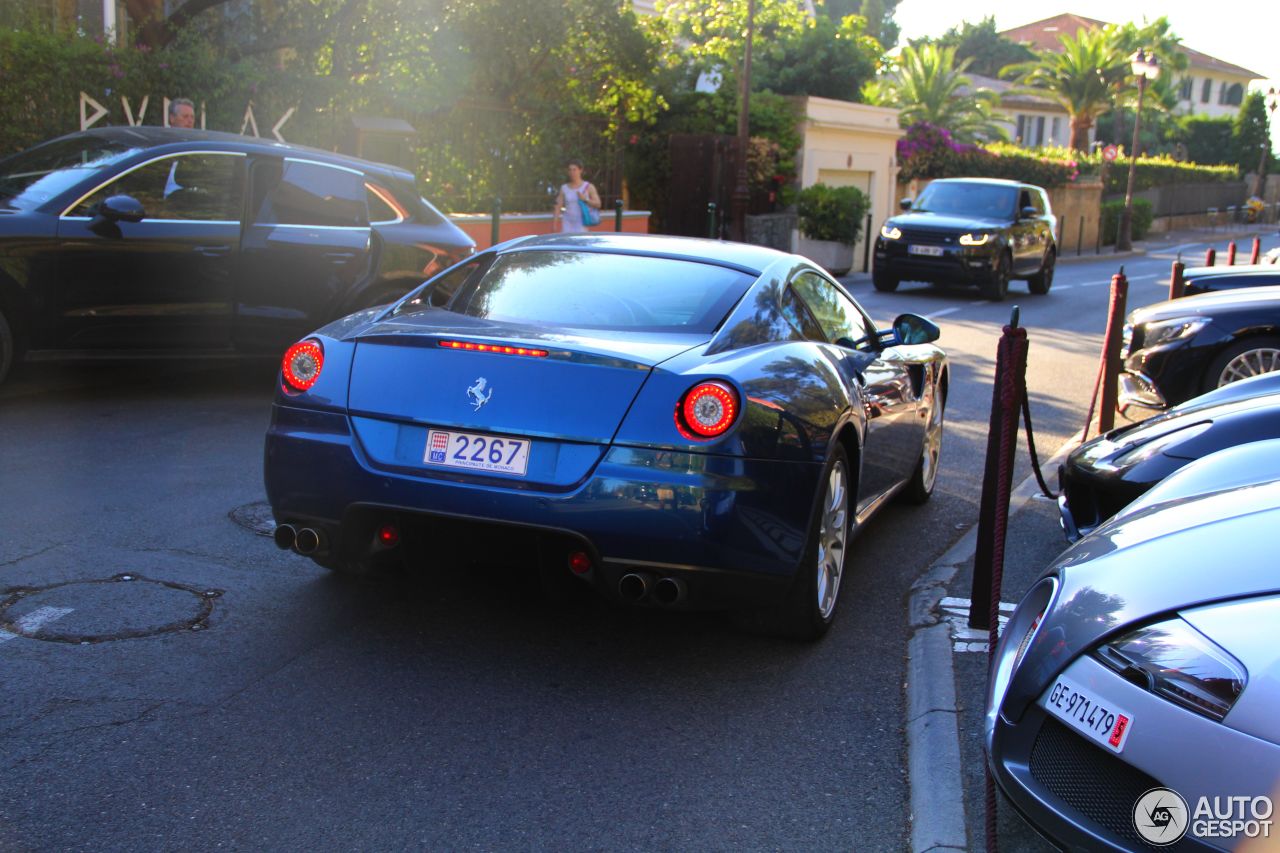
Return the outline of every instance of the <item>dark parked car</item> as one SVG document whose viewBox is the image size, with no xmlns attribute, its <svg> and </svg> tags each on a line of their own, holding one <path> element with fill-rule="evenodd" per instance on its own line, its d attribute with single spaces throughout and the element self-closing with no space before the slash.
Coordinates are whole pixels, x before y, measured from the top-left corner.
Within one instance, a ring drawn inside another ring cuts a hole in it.
<svg viewBox="0 0 1280 853">
<path fill-rule="evenodd" d="M 1280 287 L 1261 287 L 1195 295 L 1149 305 L 1129 313 L 1124 331 L 1124 370 L 1119 379 L 1119 401 L 1122 411 L 1130 406 L 1163 410 L 1226 384 L 1280 368 Z"/>
<path fill-rule="evenodd" d="M 1275 571 L 1275 540 L 1280 512 L 1280 440 L 1232 447 L 1188 464 L 1056 558 L 1011 615 L 993 657 L 983 736 L 993 777 L 1019 813 L 1060 849 L 1074 851 L 1205 851 L 1267 849 L 1275 843 L 1274 798 L 1280 767 L 1280 679 L 1276 678 L 1280 623 L 1280 574 Z"/>
<path fill-rule="evenodd" d="M 1026 279 L 1031 294 L 1046 294 L 1051 288 L 1056 261 L 1055 222 L 1045 190 L 1033 185 L 997 179 L 947 179 L 932 181 L 914 202 L 903 199 L 904 212 L 885 221 L 876 240 L 872 283 L 878 291 L 894 291 L 902 280 L 978 285 L 983 296 L 997 301 L 1005 298 L 1010 278 Z"/>
<path fill-rule="evenodd" d="M 152 127 L 112 127 L 65 136 L 0 161 L 0 380 L 23 351 L 210 350 L 280 351 L 307 331 L 363 306 L 388 303 L 475 250 L 473 241 L 418 195 L 412 175 L 400 169 L 299 147 L 222 133 Z"/>
<path fill-rule="evenodd" d="M 850 542 L 862 523 L 895 494 L 923 503 L 934 489 L 949 371 L 932 323 L 907 313 L 882 330 L 828 274 L 801 257 L 743 244 L 632 235 L 555 235 L 512 241 L 479 254 L 388 309 L 358 313 L 320 330 L 287 351 L 266 443 L 265 482 L 277 527 L 276 542 L 337 571 L 361 573 L 383 561 L 437 562 L 446 546 L 461 560 L 510 560 L 548 573 L 554 583 L 581 583 L 622 602 L 670 607 L 764 608 L 760 618 L 788 635 L 811 639 L 825 632 L 835 613 Z"/>
<path fill-rule="evenodd" d="M 1270 263 L 1265 264 L 1203 267 L 1187 269 L 1184 274 L 1185 290 L 1186 295 L 1243 288 L 1280 285 L 1280 266 Z"/>
<path fill-rule="evenodd" d="M 1225 448 L 1255 441 L 1280 438 L 1280 371 L 1236 382 L 1182 404 L 1142 422 L 1115 429 L 1075 449 L 1059 469 L 1061 522 L 1068 539 L 1073 542 L 1189 462 Z"/>
</svg>

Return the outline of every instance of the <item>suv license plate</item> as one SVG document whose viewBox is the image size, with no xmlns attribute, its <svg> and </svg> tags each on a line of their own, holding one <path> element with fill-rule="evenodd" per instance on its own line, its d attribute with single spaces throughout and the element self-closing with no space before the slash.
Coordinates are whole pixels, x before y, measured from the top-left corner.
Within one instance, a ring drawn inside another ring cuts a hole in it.
<svg viewBox="0 0 1280 853">
<path fill-rule="evenodd" d="M 526 476 L 531 442 L 526 440 L 455 431 L 430 430 L 423 459 L 425 464 L 493 473 L 499 473 Z"/>
<path fill-rule="evenodd" d="M 1066 675 L 1061 675 L 1045 698 L 1044 706 L 1051 714 L 1111 753 L 1121 753 L 1133 724 L 1133 715 L 1110 704 Z"/>
<path fill-rule="evenodd" d="M 913 245 L 908 245 L 908 253 L 911 254 L 935 257 L 943 256 L 944 252 L 943 247 L 927 245 Z"/>
</svg>

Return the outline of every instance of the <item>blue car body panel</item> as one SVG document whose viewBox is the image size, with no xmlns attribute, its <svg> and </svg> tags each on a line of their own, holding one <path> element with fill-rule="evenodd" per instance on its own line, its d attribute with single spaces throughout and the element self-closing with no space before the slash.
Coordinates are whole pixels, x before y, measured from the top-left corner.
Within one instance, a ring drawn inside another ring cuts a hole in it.
<svg viewBox="0 0 1280 853">
<path fill-rule="evenodd" d="M 309 337 L 320 344 L 326 357 L 318 382 L 304 394 L 280 385 L 266 442 L 265 479 L 276 520 L 328 529 L 336 550 L 368 536 L 367 518 L 418 516 L 556 533 L 581 544 L 598 564 L 596 585 L 605 595 L 620 574 L 641 568 L 699 578 L 699 604 L 771 599 L 793 576 L 804 552 L 824 465 L 835 442 L 844 442 L 862 470 L 859 512 L 869 511 L 907 481 L 921 455 L 927 411 L 920 400 L 938 399 L 946 368 L 945 355 L 931 344 L 893 347 L 890 357 L 798 337 L 777 312 L 777 284 L 797 269 L 815 271 L 795 256 L 704 241 L 591 237 L 542 239 L 543 243 L 618 254 L 645 251 L 669 257 L 734 258 L 735 269 L 759 269 L 754 282 L 717 327 L 709 332 L 597 331 L 484 320 L 441 309 L 371 311 L 335 322 Z M 424 461 L 431 429 L 467 431 L 531 442 L 525 475 L 448 468 Z M 676 407 L 684 392 L 707 379 L 732 387 L 741 403 L 741 414 L 724 434 L 709 440 L 690 437 L 677 424 Z M 445 340 L 536 349 L 546 353 L 537 357 L 449 349 Z M 490 251 L 520 251 L 523 240 Z"/>
</svg>

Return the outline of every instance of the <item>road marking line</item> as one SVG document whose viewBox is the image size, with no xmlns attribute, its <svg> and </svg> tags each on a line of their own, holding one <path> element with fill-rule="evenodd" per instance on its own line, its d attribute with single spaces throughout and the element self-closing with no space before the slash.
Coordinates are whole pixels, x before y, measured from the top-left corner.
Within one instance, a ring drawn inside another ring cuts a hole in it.
<svg viewBox="0 0 1280 853">
<path fill-rule="evenodd" d="M 1147 274 L 1131 276 L 1127 276 L 1127 281 L 1137 281 L 1149 279 L 1154 279 L 1159 277 L 1160 273 L 1155 273 L 1151 274 Z"/>
<path fill-rule="evenodd" d="M 46 624 L 55 621 L 72 612 L 74 608 L 62 608 L 45 606 L 37 609 L 19 618 L 16 623 L 19 630 L 25 633 L 35 631 Z M 17 638 L 22 635 L 0 630 L 0 644 Z"/>
<path fill-rule="evenodd" d="M 957 307 L 944 308 L 926 315 L 925 314 L 926 319 L 930 319 L 948 315 L 962 310 L 961 307 L 955 306 Z"/>
<path fill-rule="evenodd" d="M 1067 284 L 1068 285 L 1056 285 L 1056 289 L 1060 291 L 1073 288 L 1075 286 Z"/>
<path fill-rule="evenodd" d="M 1088 287 L 1105 286 L 1111 284 L 1110 280 L 1106 281 L 1100 282 L 1089 282 L 1083 283 L 1078 286 L 1082 287 Z"/>
</svg>

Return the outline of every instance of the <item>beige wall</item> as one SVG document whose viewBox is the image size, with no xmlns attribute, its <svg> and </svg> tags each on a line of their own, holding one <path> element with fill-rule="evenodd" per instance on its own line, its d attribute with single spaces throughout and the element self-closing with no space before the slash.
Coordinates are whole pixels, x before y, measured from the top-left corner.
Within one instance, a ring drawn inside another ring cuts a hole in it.
<svg viewBox="0 0 1280 853">
<path fill-rule="evenodd" d="M 810 97 L 797 100 L 804 112 L 801 127 L 803 140 L 798 161 L 801 188 L 820 183 L 836 186 L 853 185 L 867 193 L 871 201 L 872 234 L 896 206 L 897 180 L 896 142 L 906 133 L 898 125 L 898 110 L 822 98 Z M 855 248 L 854 269 L 860 271 L 866 242 L 872 236 L 864 233 Z M 797 233 L 793 246 L 803 255 L 803 245 Z"/>
</svg>

